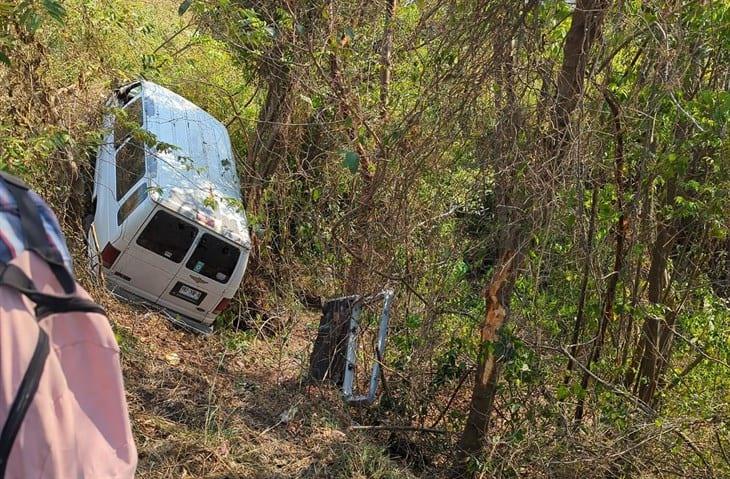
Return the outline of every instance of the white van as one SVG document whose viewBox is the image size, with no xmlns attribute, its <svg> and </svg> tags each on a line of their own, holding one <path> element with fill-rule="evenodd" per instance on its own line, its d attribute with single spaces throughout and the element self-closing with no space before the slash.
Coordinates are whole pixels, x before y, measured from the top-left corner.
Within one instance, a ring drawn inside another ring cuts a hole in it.
<svg viewBox="0 0 730 479">
<path fill-rule="evenodd" d="M 115 90 L 107 105 L 112 109 L 123 109 L 127 115 L 112 111 L 104 119 L 106 137 L 98 151 L 92 196 L 93 220 L 88 219 L 89 257 L 95 270 L 100 267 L 109 287 L 115 292 L 130 293 L 177 313 L 170 318 L 201 332 L 211 332 L 210 326 L 217 315 L 225 310 L 241 282 L 249 258 L 250 240 L 230 140 L 225 126 L 195 104 L 153 82 L 139 81 Z M 151 132 L 157 147 L 146 146 L 139 138 Z"/>
</svg>

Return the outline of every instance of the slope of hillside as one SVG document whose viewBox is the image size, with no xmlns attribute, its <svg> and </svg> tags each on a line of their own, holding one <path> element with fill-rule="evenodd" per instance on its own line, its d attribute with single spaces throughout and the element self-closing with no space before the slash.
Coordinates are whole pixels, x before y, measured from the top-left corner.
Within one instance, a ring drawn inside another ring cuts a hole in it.
<svg viewBox="0 0 730 479">
<path fill-rule="evenodd" d="M 134 431 L 139 451 L 139 478 L 289 478 L 356 477 L 383 478 L 410 477 L 387 458 L 383 450 L 347 427 L 353 422 L 336 389 L 306 383 L 307 357 L 316 331 L 317 316 L 310 313 L 297 314 L 290 330 L 276 338 L 258 339 L 255 332 L 222 331 L 207 337 L 198 336 L 175 327 L 149 306 L 128 304 L 96 289 L 96 296 L 103 298 L 122 350 L 123 368 Z"/>
</svg>

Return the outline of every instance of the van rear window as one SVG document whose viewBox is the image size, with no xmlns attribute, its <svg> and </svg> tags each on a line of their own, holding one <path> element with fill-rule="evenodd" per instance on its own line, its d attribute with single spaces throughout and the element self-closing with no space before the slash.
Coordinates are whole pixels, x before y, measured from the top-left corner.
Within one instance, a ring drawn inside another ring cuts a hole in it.
<svg viewBox="0 0 730 479">
<path fill-rule="evenodd" d="M 204 233 L 186 265 L 187 268 L 221 283 L 226 283 L 232 275 L 238 261 L 240 254 L 240 249 L 208 233 Z"/>
<path fill-rule="evenodd" d="M 137 244 L 176 263 L 181 262 L 192 244 L 197 234 L 197 228 L 183 220 L 175 217 L 163 211 L 158 211 L 149 222 L 137 239 Z"/>
</svg>

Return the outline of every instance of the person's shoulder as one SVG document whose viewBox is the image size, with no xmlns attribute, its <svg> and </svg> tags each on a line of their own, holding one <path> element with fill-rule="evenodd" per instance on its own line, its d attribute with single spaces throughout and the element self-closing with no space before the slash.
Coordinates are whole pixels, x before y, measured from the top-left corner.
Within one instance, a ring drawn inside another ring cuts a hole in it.
<svg viewBox="0 0 730 479">
<path fill-rule="evenodd" d="M 19 210 L 14 198 L 4 181 L 0 181 L 0 262 L 9 262 L 25 249 Z M 73 273 L 71 256 L 58 220 L 55 214 L 46 202 L 36 192 L 29 188 L 28 195 L 38 210 L 48 239 L 53 248 L 59 253 L 69 271 Z"/>
</svg>

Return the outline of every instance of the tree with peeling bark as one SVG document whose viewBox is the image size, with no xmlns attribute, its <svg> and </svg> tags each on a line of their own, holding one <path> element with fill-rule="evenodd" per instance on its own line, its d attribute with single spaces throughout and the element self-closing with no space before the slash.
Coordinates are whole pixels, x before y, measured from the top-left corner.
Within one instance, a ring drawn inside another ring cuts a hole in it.
<svg viewBox="0 0 730 479">
<path fill-rule="evenodd" d="M 497 346 L 500 332 L 507 320 L 510 298 L 519 274 L 526 251 L 529 247 L 532 230 L 540 225 L 528 218 L 516 218 L 509 212 L 497 226 L 504 229 L 499 246 L 501 252 L 493 273 L 485 289 L 486 315 L 481 327 L 480 350 L 477 359 L 477 369 L 468 418 L 460 440 L 458 457 L 460 461 L 481 450 L 484 445 L 499 375 Z M 586 0 L 577 2 L 564 46 L 562 67 L 557 78 L 557 91 L 554 103 L 551 130 L 553 140 L 544 151 L 545 175 L 555 178 L 566 165 L 565 160 L 577 125 L 573 125 L 570 119 L 584 92 L 587 62 L 593 45 L 600 32 L 607 2 Z M 538 206 L 530 203 L 532 192 L 524 185 L 514 185 L 513 190 L 521 189 L 521 195 L 498 196 L 497 208 L 510 211 Z M 514 183 L 513 178 L 505 177 L 496 180 L 499 185 Z M 540 200 L 549 204 L 551 191 L 544 192 Z M 507 111 L 512 114 L 517 106 L 512 99 Z M 502 79 L 505 83 L 511 81 L 509 74 Z M 514 138 L 506 138 L 504 143 L 512 142 Z"/>
</svg>

